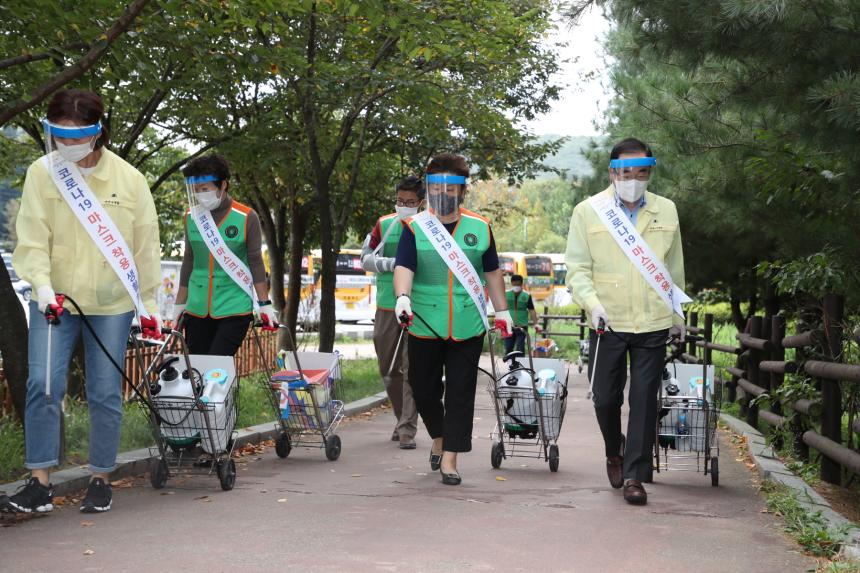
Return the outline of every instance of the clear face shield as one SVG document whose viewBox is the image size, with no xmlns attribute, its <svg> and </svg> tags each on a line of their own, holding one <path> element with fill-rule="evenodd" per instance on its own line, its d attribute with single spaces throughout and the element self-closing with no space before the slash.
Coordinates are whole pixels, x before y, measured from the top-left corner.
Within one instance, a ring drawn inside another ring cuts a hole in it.
<svg viewBox="0 0 860 573">
<path fill-rule="evenodd" d="M 429 209 L 438 216 L 444 216 L 449 215 L 458 211 L 461 204 L 461 194 L 462 190 L 466 184 L 466 177 L 459 175 L 445 173 L 443 174 L 431 174 L 426 176 L 427 201 Z"/>
<path fill-rule="evenodd" d="M 64 121 L 63 125 L 51 122 L 46 119 L 42 121 L 44 133 L 45 149 L 47 155 L 53 159 L 55 150 L 64 160 L 74 163 L 81 161 L 93 152 L 102 129 L 100 121 L 92 125 L 82 126 L 73 125 L 72 121 Z"/>
<path fill-rule="evenodd" d="M 204 175 L 200 176 L 186 177 L 186 191 L 189 207 L 193 216 L 199 214 L 201 210 L 206 211 L 212 211 L 220 205 L 223 195 L 220 184 L 220 180 L 215 175 Z"/>
<path fill-rule="evenodd" d="M 622 200 L 631 203 L 639 201 L 644 195 L 647 189 L 652 169 L 656 164 L 656 157 L 634 157 L 632 158 L 614 159 L 610 161 L 610 173 L 617 196 Z"/>
</svg>

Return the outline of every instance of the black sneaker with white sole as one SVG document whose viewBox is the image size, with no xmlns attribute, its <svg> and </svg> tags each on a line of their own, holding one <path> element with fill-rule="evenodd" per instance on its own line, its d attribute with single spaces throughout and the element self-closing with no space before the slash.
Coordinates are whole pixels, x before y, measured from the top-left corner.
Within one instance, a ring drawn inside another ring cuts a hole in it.
<svg viewBox="0 0 860 573">
<path fill-rule="evenodd" d="M 16 513 L 46 513 L 53 510 L 53 489 L 51 485 L 46 486 L 42 485 L 37 478 L 31 477 L 24 486 L 21 487 L 18 492 L 8 498 L 3 508 L 4 511 Z"/>
<path fill-rule="evenodd" d="M 86 496 L 80 509 L 81 512 L 88 513 L 96 513 L 109 511 L 111 507 L 112 497 L 112 490 L 110 485 L 101 478 L 94 478 L 89 484 Z"/>
</svg>

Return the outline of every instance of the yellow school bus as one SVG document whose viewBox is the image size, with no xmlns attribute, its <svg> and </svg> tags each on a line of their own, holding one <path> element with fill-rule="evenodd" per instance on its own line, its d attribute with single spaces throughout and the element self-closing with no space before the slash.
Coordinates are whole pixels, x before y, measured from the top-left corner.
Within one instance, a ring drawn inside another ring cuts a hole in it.
<svg viewBox="0 0 860 573">
<path fill-rule="evenodd" d="M 547 255 L 533 254 L 524 255 L 524 264 L 526 272 L 524 276 L 525 288 L 536 301 L 543 302 L 552 297 L 554 288 L 553 281 L 553 266 L 551 258 Z"/>
<path fill-rule="evenodd" d="M 361 251 L 357 249 L 341 249 L 337 255 L 336 264 L 336 283 L 335 290 L 336 308 L 336 320 L 345 322 L 373 321 L 376 309 L 375 298 L 375 276 L 363 270 L 361 264 Z"/>
</svg>

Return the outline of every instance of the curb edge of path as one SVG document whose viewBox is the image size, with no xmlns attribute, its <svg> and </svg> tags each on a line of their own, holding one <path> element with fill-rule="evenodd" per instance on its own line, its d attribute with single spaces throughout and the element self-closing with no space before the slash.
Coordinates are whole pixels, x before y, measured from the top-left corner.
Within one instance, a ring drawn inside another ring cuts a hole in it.
<svg viewBox="0 0 860 573">
<path fill-rule="evenodd" d="M 51 477 L 55 496 L 64 496 L 86 489 L 91 475 L 87 466 L 77 466 L 52 473 Z M 140 475 L 148 471 L 151 458 L 149 447 L 120 453 L 117 457 L 117 467 L 111 474 L 112 481 L 132 476 Z M 235 440 L 235 449 L 250 444 L 257 444 L 273 437 L 280 431 L 277 425 L 272 421 L 236 430 L 238 434 Z M 384 391 L 344 405 L 344 417 L 356 416 L 380 406 L 388 401 L 388 395 Z M 15 482 L 0 484 L 0 497 L 13 492 L 25 484 L 24 479 Z"/>
<path fill-rule="evenodd" d="M 778 459 L 771 446 L 767 445 L 765 436 L 745 422 L 723 412 L 720 416 L 722 421 L 734 432 L 746 438 L 747 447 L 755 465 L 755 469 L 762 479 L 785 485 L 797 494 L 797 501 L 810 513 L 820 513 L 830 528 L 846 527 L 847 531 L 839 553 L 840 558 L 851 561 L 860 561 L 860 527 L 834 510 L 826 499 L 784 465 L 782 461 Z"/>
</svg>

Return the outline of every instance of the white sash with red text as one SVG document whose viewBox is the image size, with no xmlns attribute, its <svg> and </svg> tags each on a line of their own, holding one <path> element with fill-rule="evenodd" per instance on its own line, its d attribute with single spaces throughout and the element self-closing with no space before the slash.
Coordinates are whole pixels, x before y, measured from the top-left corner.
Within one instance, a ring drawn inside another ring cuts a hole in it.
<svg viewBox="0 0 860 573">
<path fill-rule="evenodd" d="M 602 193 L 590 197 L 589 202 L 601 221 L 624 253 L 650 286 L 655 290 L 670 310 L 683 318 L 683 311 L 680 305 L 693 301 L 678 286 L 673 283 L 672 278 L 662 261 L 657 257 L 626 216 L 619 212 L 613 196 L 606 193 Z"/>
<path fill-rule="evenodd" d="M 133 257 L 133 253 L 115 224 L 91 190 L 76 165 L 62 158 L 58 152 L 53 152 L 53 156 L 45 155 L 44 161 L 60 194 L 63 198 L 107 261 L 130 296 L 138 315 L 148 318 L 150 316 L 143 305 L 140 292 L 139 278 Z"/>
<path fill-rule="evenodd" d="M 231 279 L 241 288 L 246 291 L 251 300 L 255 313 L 259 307 L 255 293 L 251 272 L 241 259 L 235 255 L 223 241 L 216 224 L 209 210 L 199 208 L 190 212 L 191 217 L 203 239 L 213 258 Z"/>
<path fill-rule="evenodd" d="M 453 274 L 468 293 L 477 307 L 484 323 L 485 328 L 489 329 L 483 283 L 476 270 L 459 245 L 436 216 L 428 210 L 424 210 L 412 218 L 428 239 Z"/>
</svg>

